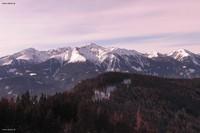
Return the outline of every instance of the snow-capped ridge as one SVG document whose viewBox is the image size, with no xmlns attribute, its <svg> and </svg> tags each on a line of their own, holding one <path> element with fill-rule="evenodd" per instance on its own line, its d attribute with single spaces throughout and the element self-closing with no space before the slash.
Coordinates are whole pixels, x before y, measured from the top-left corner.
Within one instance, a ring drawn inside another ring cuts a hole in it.
<svg viewBox="0 0 200 133">
<path fill-rule="evenodd" d="M 200 66 L 200 56 L 197 54 L 192 53 L 192 52 L 185 49 L 181 49 L 174 51 L 167 55 L 173 58 L 178 61 L 185 61 L 189 62 L 189 61 L 195 64 L 196 65 Z"/>
<path fill-rule="evenodd" d="M 168 56 L 178 55 L 182 55 L 182 57 L 186 57 L 190 55 L 191 53 L 191 52 L 185 49 L 180 49 L 173 51 L 168 54 Z"/>
<path fill-rule="evenodd" d="M 148 54 L 143 54 L 134 50 L 130 50 L 121 48 L 111 47 L 112 48 L 107 47 L 103 47 L 98 45 L 94 43 L 91 43 L 91 44 L 79 47 L 72 48 L 70 47 L 66 47 L 48 50 L 49 51 L 40 51 L 33 48 L 28 48 L 9 56 L 7 56 L 0 58 L 0 66 L 4 65 L 8 65 L 12 64 L 13 61 L 18 60 L 24 60 L 29 61 L 33 63 L 39 63 L 44 62 L 50 59 L 57 59 L 63 62 L 69 63 L 84 62 L 89 61 L 97 65 L 99 65 L 106 62 L 107 65 L 110 64 L 110 66 L 118 66 L 120 61 L 120 59 L 124 59 L 126 64 L 129 64 L 133 57 L 135 63 L 139 64 L 142 68 L 144 66 L 146 62 L 144 62 L 150 58 L 159 57 L 171 57 L 178 61 L 182 61 L 190 57 L 190 61 L 191 60 L 196 64 L 200 64 L 200 59 L 195 59 L 200 56 L 189 51 L 184 49 L 180 49 L 172 52 L 168 54 L 162 54 L 158 52 L 152 52 Z M 109 67 L 107 68 L 111 69 L 113 68 Z"/>
<path fill-rule="evenodd" d="M 28 48 L 23 50 L 20 52 L 23 53 L 21 52 L 25 53 L 29 52 L 32 53 L 39 51 L 34 48 Z"/>
<path fill-rule="evenodd" d="M 167 55 L 179 61 L 182 61 L 184 58 L 193 56 L 194 54 L 191 52 L 185 49 L 179 49 L 177 50 L 172 52 Z"/>
<path fill-rule="evenodd" d="M 93 43 L 92 44 L 81 47 L 79 50 L 82 55 L 86 57 L 87 60 L 94 62 L 98 64 L 102 62 L 103 61 L 105 56 L 108 54 L 109 50 L 108 48 L 105 48 L 101 46 L 97 45 Z"/>
<path fill-rule="evenodd" d="M 146 54 L 148 58 L 155 58 L 160 56 L 162 54 L 156 51 L 152 51 L 152 52 Z"/>
<path fill-rule="evenodd" d="M 63 61 L 68 61 L 69 60 L 71 55 L 72 49 L 71 47 L 67 47 L 65 48 L 61 48 L 50 50 L 48 52 L 50 58 L 57 59 Z"/>
<path fill-rule="evenodd" d="M 130 50 L 121 48 L 112 47 L 111 49 L 110 47 L 110 52 L 120 55 L 134 56 L 137 55 L 142 55 L 142 54 L 134 50 Z"/>
<path fill-rule="evenodd" d="M 44 51 L 39 51 L 33 48 L 27 48 L 29 49 L 22 50 L 22 51 L 15 54 L 14 53 L 14 58 L 17 60 L 23 60 L 30 61 L 38 63 L 43 62 L 49 59 L 49 58 L 48 54 Z"/>
<path fill-rule="evenodd" d="M 90 43 L 89 45 L 82 46 L 86 48 L 90 48 L 93 49 L 91 48 L 95 49 L 93 48 L 100 49 L 105 49 L 105 48 L 101 46 L 94 43 Z"/>
</svg>

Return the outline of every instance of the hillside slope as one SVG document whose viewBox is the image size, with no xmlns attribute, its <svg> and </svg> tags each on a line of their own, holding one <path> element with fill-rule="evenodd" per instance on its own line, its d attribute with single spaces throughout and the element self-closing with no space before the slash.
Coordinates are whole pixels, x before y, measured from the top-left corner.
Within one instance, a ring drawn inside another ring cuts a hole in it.
<svg viewBox="0 0 200 133">
<path fill-rule="evenodd" d="M 72 92 L 68 92 L 57 94 L 53 96 L 46 97 L 43 95 L 38 101 L 36 97 L 31 98 L 28 93 L 24 95 L 15 102 L 11 101 L 3 100 L 0 103 L 0 127 L 5 128 L 5 127 L 16 128 L 17 131 L 24 132 L 49 132 L 88 133 L 162 133 L 200 133 L 200 79 L 193 79 L 189 80 L 183 79 L 167 79 L 149 76 L 121 73 L 110 72 L 101 75 L 95 78 L 86 80 L 81 82 L 74 88 Z"/>
</svg>

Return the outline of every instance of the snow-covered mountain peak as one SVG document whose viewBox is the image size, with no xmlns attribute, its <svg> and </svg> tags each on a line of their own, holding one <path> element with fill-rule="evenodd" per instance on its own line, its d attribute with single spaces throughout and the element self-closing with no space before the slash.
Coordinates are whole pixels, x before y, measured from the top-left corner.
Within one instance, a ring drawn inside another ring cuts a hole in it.
<svg viewBox="0 0 200 133">
<path fill-rule="evenodd" d="M 110 47 L 110 52 L 114 53 L 115 54 L 122 55 L 133 56 L 137 55 L 141 55 L 142 54 L 134 50 L 131 50 L 119 48 L 112 47 L 111 49 Z"/>
<path fill-rule="evenodd" d="M 98 55 L 102 55 L 103 53 L 108 52 L 109 49 L 106 48 L 93 43 L 89 44 L 91 45 L 87 45 L 80 48 L 84 48 L 89 50 L 89 51 L 93 53 Z"/>
<path fill-rule="evenodd" d="M 43 51 L 39 51 L 33 48 L 27 48 L 29 49 L 22 50 L 22 51 L 15 54 L 12 56 L 17 60 L 25 60 L 33 62 L 42 62 L 46 61 L 49 57 L 47 53 L 48 52 Z"/>
<path fill-rule="evenodd" d="M 185 49 L 179 49 L 177 50 L 176 50 L 168 54 L 170 56 L 175 54 L 178 55 L 182 55 L 184 57 L 190 56 L 191 52 Z"/>
<path fill-rule="evenodd" d="M 148 58 L 155 58 L 160 56 L 162 54 L 156 51 L 152 51 L 152 52 L 146 54 Z"/>
<path fill-rule="evenodd" d="M 193 53 L 187 50 L 183 49 L 179 49 L 179 50 L 174 51 L 168 54 L 168 56 L 170 56 L 177 60 L 181 61 L 182 60 L 187 57 L 189 57 L 193 55 Z"/>
<path fill-rule="evenodd" d="M 110 50 L 107 48 L 105 48 L 101 46 L 97 45 L 93 43 L 92 44 L 81 47 L 79 50 L 82 55 L 87 58 L 87 60 L 97 63 L 101 63 L 102 61 L 108 53 Z"/>
<path fill-rule="evenodd" d="M 39 50 L 37 50 L 34 48 L 29 48 L 22 50 L 21 53 L 34 53 L 38 51 Z"/>
<path fill-rule="evenodd" d="M 93 48 L 98 49 L 103 49 L 105 48 L 101 46 L 94 43 L 90 43 L 89 45 L 83 46 L 84 47 L 90 48 L 91 49 L 95 49 Z"/>
</svg>

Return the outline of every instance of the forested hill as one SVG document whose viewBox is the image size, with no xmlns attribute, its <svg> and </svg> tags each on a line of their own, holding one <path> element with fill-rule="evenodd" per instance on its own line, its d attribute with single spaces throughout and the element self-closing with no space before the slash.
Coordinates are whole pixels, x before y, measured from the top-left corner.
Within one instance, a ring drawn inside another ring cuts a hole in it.
<svg viewBox="0 0 200 133">
<path fill-rule="evenodd" d="M 183 79 L 166 79 L 155 77 L 140 75 L 121 73 L 105 73 L 93 79 L 89 79 L 81 82 L 73 89 L 73 92 L 60 93 L 53 96 L 46 96 L 42 95 L 40 98 L 32 97 L 27 93 L 18 98 L 16 101 L 12 100 L 2 99 L 0 103 L 0 129 L 14 129 L 18 132 L 43 133 L 91 133 L 166 133 L 200 133 L 200 79 L 193 79 L 189 80 Z"/>
</svg>

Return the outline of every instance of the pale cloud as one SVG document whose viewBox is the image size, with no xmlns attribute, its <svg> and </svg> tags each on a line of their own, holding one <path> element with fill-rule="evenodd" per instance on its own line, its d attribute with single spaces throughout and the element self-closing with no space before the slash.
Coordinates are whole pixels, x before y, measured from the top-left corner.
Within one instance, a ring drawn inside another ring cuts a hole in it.
<svg viewBox="0 0 200 133">
<path fill-rule="evenodd" d="M 43 0 L 38 2 L 31 0 L 16 0 L 16 6 L 0 5 L 0 55 L 4 55 L 25 48 L 30 47 L 43 48 L 47 49 L 49 48 L 67 46 L 76 44 L 77 45 L 90 42 L 91 41 L 99 43 L 103 45 L 112 45 L 123 47 L 132 48 L 141 51 L 147 51 L 151 49 L 157 50 L 165 52 L 175 48 L 188 48 L 197 52 L 200 52 L 200 45 L 198 45 L 200 36 L 200 0 L 170 0 L 166 1 L 162 0 L 72 0 Z M 155 36 L 153 39 L 149 40 L 146 39 L 147 36 Z M 117 37 L 120 42 L 108 41 L 111 40 L 117 40 Z M 142 38 L 138 43 L 138 37 Z M 162 37 L 158 36 L 154 35 L 162 35 Z M 130 42 L 129 38 L 133 38 Z"/>
</svg>

